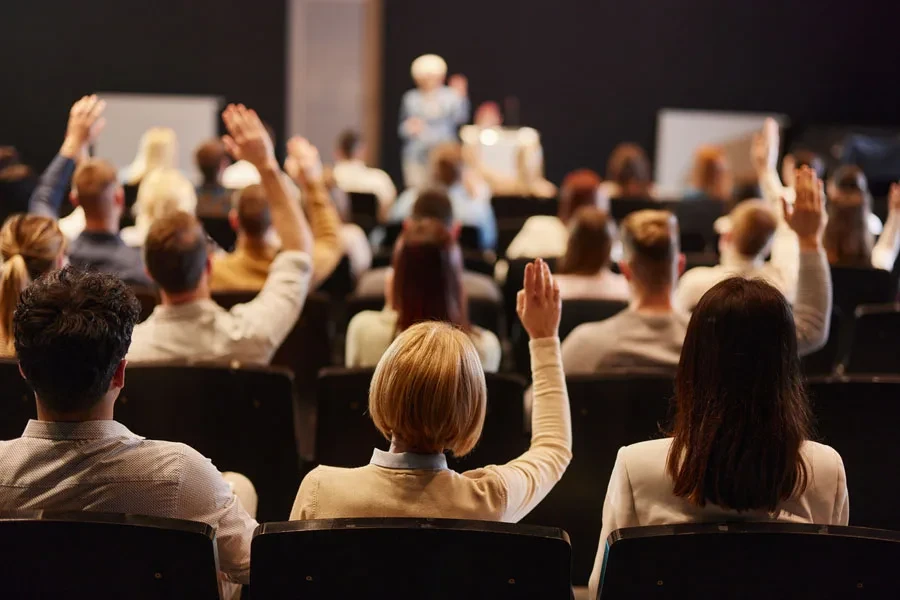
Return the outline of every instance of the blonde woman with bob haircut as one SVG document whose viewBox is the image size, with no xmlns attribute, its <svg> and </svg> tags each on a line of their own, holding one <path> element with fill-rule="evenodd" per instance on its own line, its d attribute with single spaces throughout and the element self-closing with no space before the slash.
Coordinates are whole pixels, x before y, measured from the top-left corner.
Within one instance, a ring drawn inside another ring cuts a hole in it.
<svg viewBox="0 0 900 600">
<path fill-rule="evenodd" d="M 128 246 L 142 247 L 152 224 L 159 219 L 170 216 L 178 212 L 186 212 L 193 215 L 196 211 L 197 198 L 194 186 L 181 172 L 173 168 L 154 170 L 145 177 L 138 191 L 134 207 L 135 225 L 122 230 L 121 237 Z"/>
<path fill-rule="evenodd" d="M 66 239 L 55 220 L 44 216 L 25 214 L 14 214 L 8 218 L 0 230 L 0 255 L 2 262 L 0 269 L 0 356 L 10 357 L 15 355 L 12 326 L 14 313 L 20 295 L 33 280 L 48 272 L 62 267 L 65 261 Z"/>
<path fill-rule="evenodd" d="M 143 134 L 140 140 L 137 154 L 133 162 L 121 171 L 120 178 L 124 184 L 139 185 L 147 175 L 157 169 L 171 169 L 176 167 L 178 159 L 178 147 L 176 133 L 169 127 L 152 127 Z"/>
<path fill-rule="evenodd" d="M 534 385 L 533 434 L 530 450 L 510 462 L 459 473 L 449 470 L 444 452 L 460 457 L 469 453 L 480 439 L 488 400 L 481 361 L 468 335 L 448 324 L 433 321 L 416 324 L 402 332 L 385 352 L 375 370 L 369 393 L 369 411 L 375 425 L 390 442 L 389 452 L 375 449 L 370 464 L 354 469 L 319 466 L 308 474 L 300 486 L 291 514 L 292 520 L 352 517 L 411 517 L 450 518 L 516 522 L 526 516 L 549 492 L 563 474 L 571 459 L 571 425 L 569 404 L 562 367 L 558 332 L 561 306 L 559 290 L 546 264 L 539 260 L 526 267 L 525 289 L 518 294 L 517 311 L 531 340 L 530 345 Z"/>
</svg>

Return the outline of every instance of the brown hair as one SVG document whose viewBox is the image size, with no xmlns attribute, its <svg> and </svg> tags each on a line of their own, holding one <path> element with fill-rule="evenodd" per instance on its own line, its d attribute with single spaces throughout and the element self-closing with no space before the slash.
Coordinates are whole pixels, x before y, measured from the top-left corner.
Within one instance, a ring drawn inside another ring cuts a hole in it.
<svg viewBox="0 0 900 600">
<path fill-rule="evenodd" d="M 13 315 L 21 294 L 32 281 L 55 268 L 60 257 L 66 251 L 66 240 L 55 220 L 44 216 L 25 214 L 15 214 L 8 218 L 0 230 L 0 255 L 3 261 L 0 271 L 0 332 L 3 346 L 0 350 L 7 356 L 15 355 L 13 333 Z"/>
<path fill-rule="evenodd" d="M 472 330 L 468 318 L 467 301 L 462 282 L 463 263 L 460 248 L 440 222 L 432 219 L 423 219 L 409 224 L 395 247 L 393 258 L 393 275 L 392 296 L 393 306 L 398 313 L 397 330 L 402 331 L 419 322 L 433 320 L 448 322 L 468 333 Z"/>
<path fill-rule="evenodd" d="M 847 165 L 839 168 L 834 174 L 829 184 L 829 201 L 827 205 L 828 221 L 825 229 L 823 242 L 830 264 L 838 266 L 871 267 L 871 255 L 874 244 L 874 237 L 868 227 L 868 216 L 871 212 L 872 200 L 864 173 L 857 166 Z"/>
<path fill-rule="evenodd" d="M 206 267 L 208 252 L 205 232 L 196 217 L 185 212 L 177 212 L 154 221 L 150 228 L 144 246 L 144 260 L 151 277 L 165 292 L 172 294 L 195 290 L 199 284 Z"/>
<path fill-rule="evenodd" d="M 703 192 L 711 198 L 723 201 L 730 201 L 733 193 L 733 182 L 728 161 L 723 148 L 716 146 L 701 146 L 695 153 L 692 179 L 694 187 Z"/>
<path fill-rule="evenodd" d="M 453 210 L 451 201 L 445 190 L 434 188 L 430 188 L 419 193 L 411 209 L 410 219 L 414 220 L 425 219 L 435 219 L 449 229 L 453 226 L 454 220 Z"/>
<path fill-rule="evenodd" d="M 461 145 L 455 142 L 444 142 L 436 146 L 431 152 L 429 157 L 432 177 L 435 183 L 449 187 L 458 181 L 462 175 L 463 159 Z"/>
<path fill-rule="evenodd" d="M 745 200 L 737 205 L 731 212 L 729 216 L 732 226 L 730 234 L 733 246 L 738 253 L 746 257 L 757 257 L 767 248 L 774 235 L 777 224 L 777 218 L 762 200 Z"/>
<path fill-rule="evenodd" d="M 629 264 L 634 276 L 641 286 L 651 291 L 659 290 L 674 283 L 675 273 L 675 266 L 680 249 L 678 221 L 671 212 L 660 210 L 640 210 L 630 214 L 623 220 L 620 233 L 623 249 L 623 259 Z"/>
<path fill-rule="evenodd" d="M 612 241 L 615 235 L 613 222 L 605 212 L 593 207 L 582 207 L 577 212 L 572 220 L 565 254 L 559 261 L 557 270 L 561 274 L 588 275 L 594 275 L 609 264 Z"/>
<path fill-rule="evenodd" d="M 395 437 L 416 453 L 436 453 L 450 450 L 454 456 L 463 456 L 473 450 L 481 435 L 486 411 L 487 393 L 481 361 L 472 342 L 465 333 L 445 323 L 427 322 L 412 326 L 398 336 L 380 359 L 374 373 L 369 392 L 369 413 L 375 425 L 388 440 Z"/>
<path fill-rule="evenodd" d="M 567 174 L 562 183 L 560 190 L 560 198 L 558 210 L 558 218 L 566 224 L 580 208 L 586 206 L 597 206 L 597 195 L 601 180 L 597 173 L 589 169 L 578 169 Z"/>
<path fill-rule="evenodd" d="M 621 143 L 615 147 L 607 163 L 606 174 L 606 179 L 615 183 L 619 188 L 619 192 L 622 196 L 637 197 L 648 196 L 651 184 L 650 163 L 645 152 L 639 145 L 632 143 Z"/>
<path fill-rule="evenodd" d="M 259 184 L 252 184 L 238 192 L 236 211 L 240 230 L 251 238 L 257 239 L 263 237 L 271 226 L 272 222 L 270 207 L 264 188 Z"/>
<path fill-rule="evenodd" d="M 108 162 L 101 159 L 91 158 L 78 166 L 73 177 L 73 187 L 78 199 L 78 203 L 83 209 L 86 215 L 90 217 L 105 217 L 113 203 L 115 191 L 117 187 L 117 174 L 115 168 Z"/>
<path fill-rule="evenodd" d="M 202 174 L 204 183 L 214 183 L 218 182 L 220 169 L 227 159 L 224 146 L 219 139 L 215 138 L 202 143 L 196 150 L 195 155 L 195 160 L 198 168 Z"/>
<path fill-rule="evenodd" d="M 731 278 L 717 284 L 701 298 L 691 317 L 676 375 L 676 412 L 666 470 L 674 481 L 674 494 L 702 507 L 708 502 L 728 509 L 776 511 L 779 503 L 805 490 L 809 476 L 800 451 L 810 432 L 810 411 L 801 380 L 794 322 L 790 305 L 778 290 L 762 280 Z"/>
</svg>

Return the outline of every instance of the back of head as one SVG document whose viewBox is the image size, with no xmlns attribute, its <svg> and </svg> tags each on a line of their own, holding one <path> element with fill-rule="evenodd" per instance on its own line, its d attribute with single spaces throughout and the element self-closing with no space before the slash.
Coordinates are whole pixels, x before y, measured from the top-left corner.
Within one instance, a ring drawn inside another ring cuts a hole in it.
<svg viewBox="0 0 900 600">
<path fill-rule="evenodd" d="M 719 283 L 704 295 L 693 312 L 687 332 L 676 377 L 676 413 L 667 468 L 674 481 L 674 493 L 701 507 L 708 502 L 730 509 L 774 511 L 779 503 L 806 488 L 807 473 L 800 454 L 801 445 L 809 436 L 809 408 L 801 381 L 794 322 L 790 305 L 779 291 L 764 281 L 733 278 Z"/>
<path fill-rule="evenodd" d="M 263 186 L 259 184 L 254 184 L 246 187 L 238 193 L 236 212 L 240 229 L 244 234 L 251 238 L 260 239 L 265 236 L 272 224 L 272 220 L 269 203 Z"/>
<path fill-rule="evenodd" d="M 203 177 L 204 182 L 209 184 L 218 183 L 221 170 L 227 159 L 226 153 L 223 143 L 217 138 L 213 138 L 200 145 L 196 150 L 195 155 L 195 159 L 197 166 Z"/>
<path fill-rule="evenodd" d="M 148 174 L 142 181 L 138 189 L 134 210 L 135 210 L 137 219 L 146 224 L 152 223 L 156 220 L 180 211 L 193 214 L 196 210 L 197 200 L 195 188 L 187 178 L 177 169 L 158 169 Z"/>
<path fill-rule="evenodd" d="M 837 169 L 829 181 L 827 210 L 828 216 L 823 242 L 830 263 L 837 266 L 864 267 L 871 267 L 871 255 L 874 244 L 874 237 L 868 227 L 868 216 L 871 212 L 872 199 L 868 189 L 866 177 L 860 168 L 852 165 L 846 165 Z"/>
<path fill-rule="evenodd" d="M 560 190 L 560 199 L 558 211 L 558 218 L 564 222 L 568 222 L 580 208 L 588 206 L 597 207 L 601 180 L 597 173 L 589 169 L 579 169 L 569 173 L 563 180 Z"/>
<path fill-rule="evenodd" d="M 432 150 L 430 156 L 431 172 L 434 183 L 448 187 L 459 181 L 462 176 L 463 160 L 461 146 L 455 142 L 446 142 L 438 145 Z"/>
<path fill-rule="evenodd" d="M 21 163 L 17 150 L 11 146 L 0 146 L 0 183 L 13 183 L 20 182 L 29 178 L 34 174 L 28 166 Z"/>
<path fill-rule="evenodd" d="M 342 132 L 338 138 L 337 147 L 343 159 L 349 160 L 354 158 L 362 141 L 360 136 L 355 130 L 349 129 Z"/>
<path fill-rule="evenodd" d="M 650 163 L 645 152 L 639 145 L 631 143 L 622 143 L 615 148 L 609 158 L 606 171 L 606 179 L 615 183 L 619 187 L 621 195 L 628 196 L 644 196 L 648 194 L 651 181 Z"/>
<path fill-rule="evenodd" d="M 723 149 L 717 146 L 701 146 L 695 153 L 692 178 L 694 187 L 703 192 L 711 198 L 727 201 L 731 199 L 733 184 L 729 162 Z"/>
<path fill-rule="evenodd" d="M 470 330 L 465 294 L 462 283 L 462 258 L 460 250 L 447 229 L 432 219 L 423 219 L 409 224 L 395 247 L 393 259 L 392 303 L 398 314 L 397 330 L 402 331 L 416 323 L 431 320 L 450 322 L 466 331 Z"/>
<path fill-rule="evenodd" d="M 370 387 L 369 412 L 375 425 L 387 439 L 396 438 L 412 451 L 419 453 L 438 453 L 448 449 L 456 456 L 463 456 L 473 449 L 480 437 L 485 417 L 487 394 L 481 361 L 469 337 L 463 332 L 445 323 L 429 322 L 412 326 L 397 337 L 378 362 Z"/>
<path fill-rule="evenodd" d="M 170 169 L 175 168 L 178 161 L 178 152 L 177 137 L 174 131 L 167 127 L 154 127 L 149 129 L 143 134 L 139 143 L 138 153 L 132 166 L 131 178 L 128 183 L 135 184 L 140 183 L 147 174 L 157 169 Z"/>
<path fill-rule="evenodd" d="M 432 219 L 438 221 L 449 230 L 453 226 L 454 220 L 452 205 L 451 201 L 445 190 L 437 188 L 431 188 L 419 192 L 411 210 L 410 219 L 413 220 Z"/>
<path fill-rule="evenodd" d="M 417 82 L 430 78 L 442 78 L 446 76 L 447 72 L 447 65 L 443 58 L 435 54 L 426 54 L 418 57 L 411 63 L 411 76 Z"/>
<path fill-rule="evenodd" d="M 3 261 L 0 271 L 0 331 L 5 354 L 9 355 L 13 354 L 13 314 L 21 294 L 32 281 L 56 268 L 66 249 L 66 240 L 54 219 L 30 214 L 14 214 L 5 222 L 0 230 L 0 255 Z"/>
<path fill-rule="evenodd" d="M 777 218 L 763 201 L 757 200 L 745 200 L 737 205 L 731 212 L 729 216 L 731 224 L 730 236 L 733 247 L 740 255 L 750 258 L 756 258 L 766 253 L 769 248 L 777 226 Z"/>
<path fill-rule="evenodd" d="M 73 179 L 73 188 L 78 199 L 78 203 L 83 209 L 88 219 L 102 219 L 109 216 L 115 205 L 115 196 L 118 185 L 116 169 L 108 162 L 101 159 L 92 158 L 81 163 L 76 170 Z"/>
<path fill-rule="evenodd" d="M 43 405 L 56 412 L 64 414 L 85 410 L 99 402 L 108 391 L 114 372 L 130 347 L 132 331 L 140 312 L 140 305 L 130 288 L 114 275 L 96 272 L 86 272 L 67 267 L 39 279 L 24 291 L 14 317 L 15 348 L 22 372 Z"/>
<path fill-rule="evenodd" d="M 594 275 L 608 265 L 614 233 L 614 224 L 605 212 L 593 207 L 582 207 L 577 212 L 570 223 L 566 253 L 559 261 L 558 272 L 562 274 Z"/>
<path fill-rule="evenodd" d="M 206 268 L 208 253 L 206 236 L 200 223 L 193 215 L 183 212 L 178 212 L 154 221 L 148 232 L 144 247 L 144 258 L 146 266 L 153 280 L 168 294 L 176 294 L 195 290 L 199 285 Z"/>
<path fill-rule="evenodd" d="M 661 291 L 674 284 L 680 250 L 679 231 L 677 219 L 671 212 L 660 210 L 640 210 L 629 214 L 622 222 L 620 232 L 623 249 L 623 258 L 630 266 L 634 282 L 647 291 Z"/>
</svg>

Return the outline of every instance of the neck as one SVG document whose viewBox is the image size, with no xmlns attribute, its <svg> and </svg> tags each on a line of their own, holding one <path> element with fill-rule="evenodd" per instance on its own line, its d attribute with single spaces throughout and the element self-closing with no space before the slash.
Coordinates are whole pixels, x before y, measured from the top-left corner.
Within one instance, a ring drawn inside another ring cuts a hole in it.
<svg viewBox="0 0 900 600">
<path fill-rule="evenodd" d="M 389 452 L 394 453 L 404 453 L 409 452 L 419 454 L 437 454 L 441 451 L 434 450 L 414 448 L 395 436 L 392 436 Z"/>
<path fill-rule="evenodd" d="M 161 304 L 165 306 L 171 306 L 187 304 L 195 301 L 211 299 L 211 294 L 208 286 L 201 284 L 198 288 L 189 291 L 170 294 L 160 289 L 160 294 Z"/>
<path fill-rule="evenodd" d="M 639 289 L 637 286 L 632 285 L 632 295 L 633 299 L 630 306 L 632 310 L 643 312 L 664 313 L 671 313 L 674 309 L 674 297 L 672 285 L 666 286 L 661 290 L 651 292 Z"/>
<path fill-rule="evenodd" d="M 104 420 L 114 420 L 113 411 L 114 402 L 103 399 L 94 406 L 87 410 L 72 412 L 61 412 L 55 411 L 43 406 L 39 401 L 36 404 L 38 420 L 48 422 L 78 422 Z"/>
<path fill-rule="evenodd" d="M 86 217 L 84 231 L 94 233 L 106 233 L 115 235 L 119 233 L 119 219 L 112 216 L 105 218 Z"/>
<path fill-rule="evenodd" d="M 273 249 L 267 241 L 266 236 L 260 237 L 251 237 L 240 231 L 237 236 L 236 245 L 236 249 L 251 252 L 259 252 L 266 251 Z"/>
</svg>

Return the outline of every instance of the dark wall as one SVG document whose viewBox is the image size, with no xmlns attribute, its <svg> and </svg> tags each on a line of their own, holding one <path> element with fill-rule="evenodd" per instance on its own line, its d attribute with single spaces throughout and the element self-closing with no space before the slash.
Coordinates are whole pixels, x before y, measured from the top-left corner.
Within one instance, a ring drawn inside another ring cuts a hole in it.
<svg viewBox="0 0 900 600">
<path fill-rule="evenodd" d="M 42 169 L 61 143 L 69 107 L 79 96 L 96 90 L 143 93 L 174 93 L 220 95 L 227 101 L 242 101 L 255 109 L 279 131 L 283 131 L 285 107 L 285 2 L 281 0 L 156 0 L 139 2 L 134 0 L 90 0 L 82 3 L 57 0 L 36 0 L 20 2 L 4 2 L 0 14 L 0 44 L 4 48 L 0 92 L 0 143 L 17 145 L 27 162 Z"/>
<path fill-rule="evenodd" d="M 662 107 L 785 112 L 798 123 L 900 124 L 900 44 L 896 30 L 900 17 L 900 2 L 862 2 L 847 0 L 630 0 L 460 0 L 437 2 L 414 0 L 386 0 L 383 162 L 394 177 L 399 176 L 399 143 L 396 132 L 400 95 L 412 85 L 408 65 L 417 55 L 432 51 L 445 57 L 451 71 L 468 75 L 472 104 L 516 95 L 520 102 L 521 123 L 536 127 L 542 134 L 549 177 L 557 182 L 570 169 L 585 166 L 603 171 L 608 154 L 617 142 L 631 139 L 653 152 L 656 113 Z"/>
</svg>

